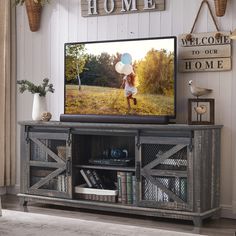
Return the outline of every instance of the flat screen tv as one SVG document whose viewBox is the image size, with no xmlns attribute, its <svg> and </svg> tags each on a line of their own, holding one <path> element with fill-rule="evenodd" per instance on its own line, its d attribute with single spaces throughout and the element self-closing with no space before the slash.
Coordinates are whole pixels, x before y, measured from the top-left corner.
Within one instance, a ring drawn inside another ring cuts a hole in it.
<svg viewBox="0 0 236 236">
<path fill-rule="evenodd" d="M 65 74 L 64 113 L 60 118 L 61 121 L 96 122 L 133 123 L 164 123 L 168 122 L 169 118 L 175 118 L 176 107 L 175 102 L 176 93 L 176 37 L 162 37 L 160 38 L 148 38 L 111 41 L 82 42 L 66 43 L 64 48 L 65 56 Z"/>
</svg>

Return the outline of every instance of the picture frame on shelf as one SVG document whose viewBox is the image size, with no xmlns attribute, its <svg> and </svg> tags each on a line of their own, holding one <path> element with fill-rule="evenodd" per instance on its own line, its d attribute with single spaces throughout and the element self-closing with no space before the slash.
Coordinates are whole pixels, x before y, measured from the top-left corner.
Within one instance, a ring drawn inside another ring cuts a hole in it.
<svg viewBox="0 0 236 236">
<path fill-rule="evenodd" d="M 210 98 L 205 99 L 201 99 L 197 98 L 199 99 L 188 99 L 188 124 L 193 125 L 211 125 L 215 123 L 215 107 L 215 103 L 214 99 Z"/>
</svg>

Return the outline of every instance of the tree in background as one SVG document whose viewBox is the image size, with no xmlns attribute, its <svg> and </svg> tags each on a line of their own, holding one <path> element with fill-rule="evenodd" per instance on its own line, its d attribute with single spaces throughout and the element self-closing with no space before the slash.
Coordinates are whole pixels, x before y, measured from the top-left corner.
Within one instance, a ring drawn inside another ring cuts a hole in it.
<svg viewBox="0 0 236 236">
<path fill-rule="evenodd" d="M 156 94 L 165 95 L 173 95 L 174 87 L 174 82 L 173 78 L 174 70 L 174 53 L 168 53 L 163 49 L 159 51 L 152 48 L 146 55 L 144 59 L 135 63 L 136 73 L 137 78 L 138 76 L 139 86 L 139 92 L 142 93 Z"/>
<path fill-rule="evenodd" d="M 84 68 L 83 72 L 81 74 L 81 78 L 82 84 L 98 86 L 113 87 L 120 87 L 121 81 L 120 76 L 115 70 L 115 64 L 120 60 L 121 56 L 122 55 L 118 53 L 115 55 L 108 55 L 110 54 L 104 52 L 99 55 L 87 55 L 87 59 Z"/>
<path fill-rule="evenodd" d="M 65 49 L 66 50 L 65 67 L 65 75 L 66 83 L 78 83 L 77 78 L 83 71 L 86 63 L 87 57 L 86 51 L 85 49 L 85 45 L 79 44 L 70 44 L 72 45 L 67 45 Z"/>
</svg>

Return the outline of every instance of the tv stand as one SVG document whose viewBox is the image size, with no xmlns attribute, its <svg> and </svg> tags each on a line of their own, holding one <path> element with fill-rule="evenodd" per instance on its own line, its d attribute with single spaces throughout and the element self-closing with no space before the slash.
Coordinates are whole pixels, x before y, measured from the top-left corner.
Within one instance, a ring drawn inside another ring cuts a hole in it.
<svg viewBox="0 0 236 236">
<path fill-rule="evenodd" d="M 26 206 L 29 201 L 105 211 L 189 220 L 193 221 L 196 226 L 200 226 L 203 219 L 218 215 L 220 210 L 219 204 L 220 148 L 221 125 L 194 126 L 173 124 L 172 125 L 126 124 L 98 123 L 59 122 L 41 122 L 25 121 L 20 123 L 21 127 L 21 188 L 19 196 L 22 204 Z M 134 160 L 127 166 L 92 164 L 88 161 L 91 159 L 96 160 L 100 158 L 122 158 L 122 156 Z M 92 172 L 93 177 L 97 174 L 106 188 L 95 187 L 89 188 L 85 185 L 87 181 L 98 185 L 98 179 L 93 183 L 88 171 Z M 84 172 L 88 180 L 83 177 Z"/>
</svg>

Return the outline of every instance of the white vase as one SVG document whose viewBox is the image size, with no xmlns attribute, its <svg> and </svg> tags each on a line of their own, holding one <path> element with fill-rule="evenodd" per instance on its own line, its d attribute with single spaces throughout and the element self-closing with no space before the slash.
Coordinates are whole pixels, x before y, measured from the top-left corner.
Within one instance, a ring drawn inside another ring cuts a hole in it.
<svg viewBox="0 0 236 236">
<path fill-rule="evenodd" d="M 46 97 L 44 96 L 39 96 L 39 93 L 35 93 L 34 96 L 33 100 L 32 117 L 33 120 L 37 121 L 41 120 L 42 116 L 42 113 L 47 111 Z"/>
</svg>

